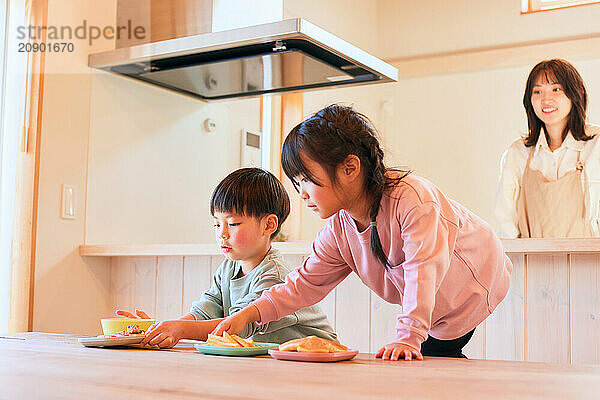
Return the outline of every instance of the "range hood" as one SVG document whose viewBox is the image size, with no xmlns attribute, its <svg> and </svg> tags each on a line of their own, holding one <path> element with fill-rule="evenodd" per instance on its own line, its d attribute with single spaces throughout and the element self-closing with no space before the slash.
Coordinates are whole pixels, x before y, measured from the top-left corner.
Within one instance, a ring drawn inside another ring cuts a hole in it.
<svg viewBox="0 0 600 400">
<path fill-rule="evenodd" d="M 398 71 L 392 66 L 316 26 L 302 19 L 290 19 L 277 22 L 224 31 L 201 34 L 91 54 L 88 63 L 90 67 L 136 79 L 208 101 L 244 97 L 251 97 L 265 94 L 324 88 L 333 86 L 391 82 L 397 81 Z"/>
</svg>

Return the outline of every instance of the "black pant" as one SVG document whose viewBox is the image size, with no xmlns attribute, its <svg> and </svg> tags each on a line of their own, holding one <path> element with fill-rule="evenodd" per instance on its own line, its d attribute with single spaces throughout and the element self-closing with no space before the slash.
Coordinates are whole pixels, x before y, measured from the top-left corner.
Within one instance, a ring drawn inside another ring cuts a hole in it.
<svg viewBox="0 0 600 400">
<path fill-rule="evenodd" d="M 467 358 L 462 352 L 463 347 L 469 342 L 475 330 L 474 329 L 461 337 L 451 340 L 440 340 L 429 336 L 427 340 L 421 344 L 421 352 L 423 356 L 451 357 L 458 358 Z"/>
</svg>

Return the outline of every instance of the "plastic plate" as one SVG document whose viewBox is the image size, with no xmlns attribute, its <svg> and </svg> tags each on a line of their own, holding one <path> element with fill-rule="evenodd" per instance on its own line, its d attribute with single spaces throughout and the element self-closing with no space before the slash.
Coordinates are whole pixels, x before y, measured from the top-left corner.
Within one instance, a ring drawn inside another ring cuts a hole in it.
<svg viewBox="0 0 600 400">
<path fill-rule="evenodd" d="M 281 360 L 316 362 L 333 362 L 349 360 L 355 357 L 360 352 L 357 350 L 350 350 L 345 352 L 327 353 L 314 353 L 290 351 L 280 351 L 275 349 L 271 349 L 267 351 L 272 357 Z"/>
<path fill-rule="evenodd" d="M 278 348 L 279 344 L 269 343 L 258 343 L 258 342 L 254 344 L 261 347 L 226 347 L 212 346 L 201 344 L 195 344 L 194 346 L 200 353 L 212 355 L 235 356 L 247 356 L 266 355 L 269 349 Z"/>
<path fill-rule="evenodd" d="M 96 337 L 84 338 L 79 338 L 78 342 L 84 346 L 89 347 L 103 347 L 118 346 L 133 345 L 138 344 L 144 339 L 145 335 L 143 334 L 137 334 L 139 335 L 119 336 L 107 336 L 101 335 Z"/>
</svg>

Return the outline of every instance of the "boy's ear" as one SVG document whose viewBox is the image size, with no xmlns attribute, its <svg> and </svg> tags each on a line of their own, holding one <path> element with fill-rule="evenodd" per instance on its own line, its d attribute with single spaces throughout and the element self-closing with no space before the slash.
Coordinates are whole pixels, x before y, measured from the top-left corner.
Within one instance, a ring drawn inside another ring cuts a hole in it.
<svg viewBox="0 0 600 400">
<path fill-rule="evenodd" d="M 269 236 L 271 235 L 277 230 L 278 226 L 278 217 L 274 214 L 270 214 L 266 216 L 265 215 L 264 220 L 265 224 L 264 233 Z"/>
</svg>

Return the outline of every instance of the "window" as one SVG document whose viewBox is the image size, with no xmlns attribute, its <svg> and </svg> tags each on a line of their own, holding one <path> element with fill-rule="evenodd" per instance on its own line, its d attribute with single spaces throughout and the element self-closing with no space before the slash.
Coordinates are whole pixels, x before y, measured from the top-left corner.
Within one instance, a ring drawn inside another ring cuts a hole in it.
<svg viewBox="0 0 600 400">
<path fill-rule="evenodd" d="M 596 3 L 600 3 L 600 0 L 521 0 L 521 9 L 522 13 L 528 13 L 551 10 L 556 9 L 583 5 Z"/>
</svg>

